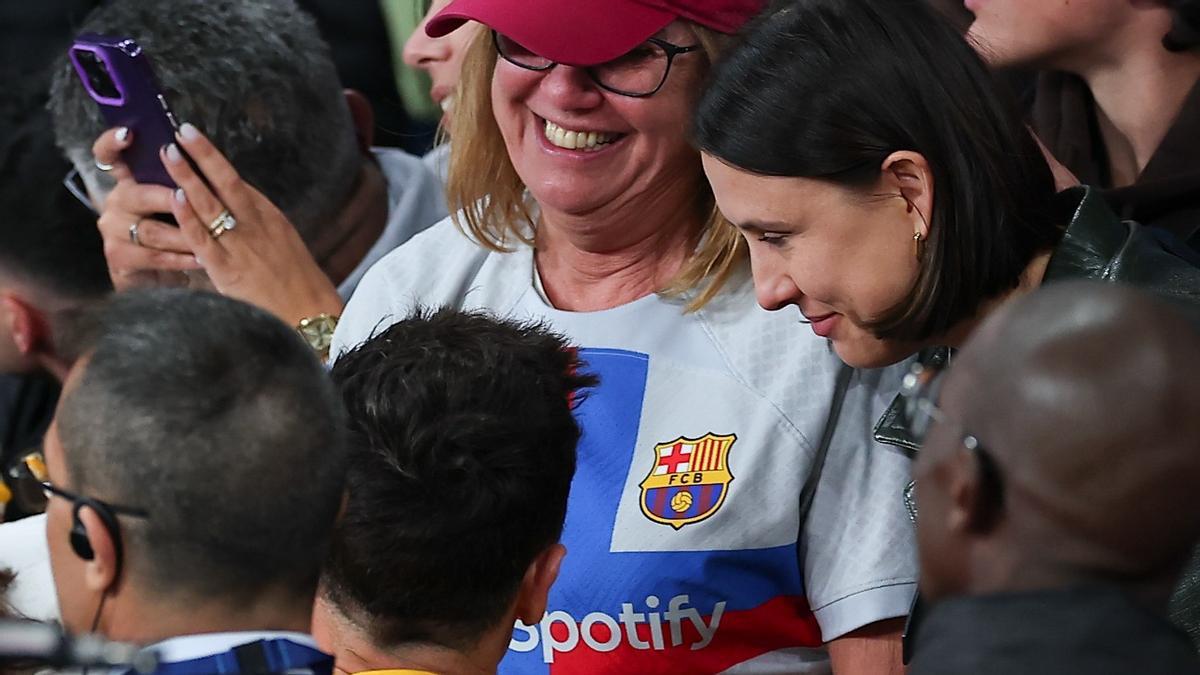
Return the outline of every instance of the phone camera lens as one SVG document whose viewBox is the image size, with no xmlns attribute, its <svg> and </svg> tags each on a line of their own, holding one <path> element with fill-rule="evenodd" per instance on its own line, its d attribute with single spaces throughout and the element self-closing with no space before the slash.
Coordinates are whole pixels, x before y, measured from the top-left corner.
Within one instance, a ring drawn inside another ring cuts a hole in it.
<svg viewBox="0 0 1200 675">
<path fill-rule="evenodd" d="M 120 99 L 121 95 L 107 68 L 107 64 L 92 50 L 76 49 L 75 53 L 92 89 L 96 95 L 111 99 Z"/>
</svg>

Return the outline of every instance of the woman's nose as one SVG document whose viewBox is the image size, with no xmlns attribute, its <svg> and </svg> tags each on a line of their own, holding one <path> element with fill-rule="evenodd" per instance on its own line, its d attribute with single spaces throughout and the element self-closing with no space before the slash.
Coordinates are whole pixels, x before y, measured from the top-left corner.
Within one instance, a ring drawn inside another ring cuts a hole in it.
<svg viewBox="0 0 1200 675">
<path fill-rule="evenodd" d="M 403 62 L 413 68 L 426 69 L 430 63 L 446 60 L 448 53 L 444 40 L 430 37 L 425 33 L 426 19 L 421 22 L 405 43 L 402 53 Z"/>
<path fill-rule="evenodd" d="M 752 256 L 752 267 L 757 301 L 760 306 L 769 311 L 774 311 L 798 303 L 801 294 L 793 280 L 782 270 L 775 266 L 753 261 Z"/>
<path fill-rule="evenodd" d="M 585 69 L 558 64 L 545 73 L 539 87 L 553 105 L 562 110 L 584 110 L 596 107 L 604 101 L 604 95 L 590 77 Z"/>
</svg>

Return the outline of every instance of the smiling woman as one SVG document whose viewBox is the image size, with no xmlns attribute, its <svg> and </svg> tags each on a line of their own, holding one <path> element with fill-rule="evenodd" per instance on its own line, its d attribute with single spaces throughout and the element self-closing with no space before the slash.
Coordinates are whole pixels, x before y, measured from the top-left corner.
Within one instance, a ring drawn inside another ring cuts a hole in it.
<svg viewBox="0 0 1200 675">
<path fill-rule="evenodd" d="M 754 0 L 454 0 L 427 24 L 431 37 L 481 23 L 466 54 L 451 123 L 452 146 L 448 192 L 453 215 L 375 265 L 345 309 L 332 347 L 335 356 L 412 311 L 416 304 L 489 310 L 502 316 L 543 321 L 581 346 L 581 359 L 600 380 L 577 411 L 583 432 L 562 542 L 569 549 L 539 625 L 516 624 L 501 673 L 577 672 L 791 672 L 881 675 L 899 668 L 897 619 L 907 612 L 915 581 L 912 533 L 901 506 L 909 459 L 874 442 L 869 433 L 874 416 L 900 382 L 896 369 L 856 373 L 843 367 L 824 341 L 793 319 L 757 309 L 736 233 L 724 225 L 685 129 L 706 77 L 726 39 L 766 3 Z"/>
<path fill-rule="evenodd" d="M 1092 189 L 1076 188 L 1056 195 L 1053 176 L 1034 139 L 973 48 L 922 0 L 791 0 L 758 20 L 737 48 L 720 63 L 696 113 L 695 133 L 719 206 L 748 242 L 760 304 L 768 310 L 797 305 L 849 364 L 861 367 L 890 365 L 926 347 L 955 347 L 997 306 L 1050 280 L 1082 276 L 1134 283 L 1183 301 L 1200 314 L 1200 273 L 1175 251 L 1175 244 L 1118 221 Z"/>
<path fill-rule="evenodd" d="M 1039 257 L 1046 257 L 1063 234 L 1051 173 L 1038 148 L 1013 109 L 994 92 L 990 74 L 958 33 L 919 0 L 902 1 L 897 9 L 871 8 L 861 1 L 814 0 L 780 5 L 720 68 L 698 111 L 695 128 L 708 174 L 724 214 L 741 227 L 749 246 L 761 306 L 771 310 L 794 304 L 822 330 L 848 364 L 869 367 L 891 364 L 931 344 L 946 344 L 975 319 L 984 306 L 1027 283 L 1027 268 Z M 862 49 L 864 43 L 888 48 Z"/>
<path fill-rule="evenodd" d="M 566 74 L 554 73 L 555 62 L 522 46 L 518 40 L 496 31 L 479 34 L 465 56 L 457 113 L 452 119 L 451 134 L 473 139 L 452 149 L 448 199 L 458 221 L 484 246 L 501 252 L 518 243 L 533 244 L 537 213 L 560 206 L 565 215 L 627 209 L 631 200 L 654 202 L 680 240 L 697 240 L 712 260 L 710 268 L 698 273 L 677 259 L 675 273 L 660 273 L 653 291 L 669 289 L 681 294 L 705 281 L 709 288 L 692 299 L 695 308 L 714 296 L 737 262 L 737 239 L 727 234 L 693 150 L 681 129 L 699 92 L 701 78 L 729 37 L 702 24 L 675 22 L 637 49 L 636 64 L 629 54 L 584 69 L 568 68 Z M 580 88 L 570 78 L 588 78 L 597 86 Z M 542 99 L 530 106 L 520 99 L 534 92 Z M 644 227 L 667 234 L 648 218 Z M 528 87 L 554 76 L 548 87 Z"/>
<path fill-rule="evenodd" d="M 920 352 L 923 362 L 944 361 L 996 309 L 1042 285 L 1060 280 L 1086 278 L 1135 285 L 1168 299 L 1200 321 L 1200 275 L 1182 244 L 1165 233 L 1118 220 L 1092 188 L 1076 187 L 1055 195 L 1052 174 L 1020 117 L 997 90 L 981 58 L 956 31 L 921 0 L 787 0 L 747 28 L 744 38 L 717 66 L 696 114 L 695 133 L 719 205 L 748 243 L 759 303 L 768 310 L 796 305 L 846 362 L 859 367 L 890 365 Z M 899 399 L 878 419 L 879 438 L 914 451 L 921 446 Z M 1179 595 L 1186 625 L 1197 625 L 1196 586 L 1190 584 Z"/>
</svg>

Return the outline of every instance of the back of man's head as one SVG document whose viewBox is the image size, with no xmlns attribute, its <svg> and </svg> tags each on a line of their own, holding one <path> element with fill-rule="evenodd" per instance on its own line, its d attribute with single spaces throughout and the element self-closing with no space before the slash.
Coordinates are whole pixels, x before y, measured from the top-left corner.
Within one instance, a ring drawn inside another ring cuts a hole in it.
<svg viewBox="0 0 1200 675">
<path fill-rule="evenodd" d="M 947 419 L 932 430 L 917 466 L 920 539 L 927 591 L 948 593 L 981 590 L 970 586 L 1004 578 L 998 566 L 1022 565 L 1021 578 L 1036 585 L 1038 578 L 1054 583 L 1113 581 L 1164 596 L 1200 536 L 1200 509 L 1192 508 L 1200 478 L 1200 333 L 1174 309 L 1139 291 L 1096 282 L 1075 282 L 1051 285 L 1011 304 L 987 320 L 953 362 L 939 400 Z M 955 561 L 969 558 L 974 547 L 974 573 L 951 569 Z M 968 452 L 961 439 L 974 435 L 981 449 Z"/>
<path fill-rule="evenodd" d="M 112 289 L 94 214 L 72 195 L 62 183 L 70 167 L 56 151 L 49 118 L 44 109 L 44 91 L 9 91 L 0 108 L 0 215 L 0 293 L 14 297 L 20 306 L 6 306 L 0 312 L 8 315 L 5 323 L 9 331 L 19 330 L 11 314 L 18 312 L 43 314 L 40 318 L 49 321 L 58 310 L 97 300 Z M 14 351 L 0 345 L 0 372 L 24 371 Z"/>
<path fill-rule="evenodd" d="M 0 278 L 20 281 L 65 299 L 92 300 L 111 290 L 100 237 L 95 224 L 95 215 L 64 187 L 64 179 L 71 167 L 56 151 L 49 116 L 44 112 L 45 95 L 9 92 L 11 96 L 0 110 L 0 167 L 0 215 Z"/>
<path fill-rule="evenodd" d="M 330 53 L 313 20 L 291 0 L 111 0 L 91 12 L 80 31 L 133 38 L 146 51 L 163 93 L 180 122 L 191 122 L 207 133 L 245 179 L 285 212 L 308 242 L 318 226 L 338 211 L 353 189 L 363 159 L 355 134 L 354 127 Z M 57 68 L 50 96 L 58 143 L 92 186 L 110 188 L 92 162 L 91 145 L 107 126 L 64 54 Z"/>
<path fill-rule="evenodd" d="M 419 313 L 390 327 L 337 360 L 332 375 L 346 405 L 349 433 L 348 500 L 321 583 L 324 599 L 368 633 L 372 644 L 384 650 L 408 644 L 434 644 L 460 650 L 473 648 L 484 634 L 499 627 L 511 631 L 513 603 L 532 563 L 559 541 L 580 432 L 571 411 L 578 389 L 595 385 L 595 378 L 580 373 L 576 354 L 562 339 L 539 326 L 500 322 L 485 315 L 444 311 Z"/>
<path fill-rule="evenodd" d="M 323 367 L 297 333 L 264 311 L 218 295 L 180 290 L 159 290 L 118 295 L 81 319 L 73 348 L 83 355 L 67 382 L 55 421 L 63 463 L 73 492 L 146 512 L 146 518 L 121 518 L 125 565 L 123 582 L 184 612 L 190 601 L 247 608 L 264 595 L 312 599 L 343 492 L 345 471 L 340 405 Z"/>
</svg>

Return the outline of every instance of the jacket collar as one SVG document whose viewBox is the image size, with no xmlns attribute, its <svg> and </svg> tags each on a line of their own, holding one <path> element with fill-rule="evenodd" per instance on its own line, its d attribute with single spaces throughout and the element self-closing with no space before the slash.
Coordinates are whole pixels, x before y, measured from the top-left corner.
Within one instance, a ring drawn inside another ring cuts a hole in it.
<svg viewBox="0 0 1200 675">
<path fill-rule="evenodd" d="M 888 444 L 902 449 L 911 455 L 920 449 L 920 444 L 909 429 L 904 411 L 905 407 L 903 396 L 898 393 L 873 428 L 873 436 L 877 442 Z M 948 364 L 953 352 L 949 347 L 934 347 L 923 350 L 918 356 L 918 362 L 923 365 L 937 368 L 941 368 Z"/>
<path fill-rule="evenodd" d="M 1077 76 L 1064 73 L 1044 73 L 1039 76 L 1032 108 L 1034 127 L 1056 157 L 1085 183 L 1098 186 L 1114 209 L 1122 218 L 1135 220 L 1145 225 L 1163 227 L 1187 242 L 1200 231 L 1200 166 L 1194 161 L 1200 149 L 1200 81 L 1192 87 L 1173 124 L 1134 184 L 1118 188 L 1110 188 L 1108 158 L 1098 127 L 1096 105 L 1085 82 Z"/>
<path fill-rule="evenodd" d="M 1043 281 L 1083 277 L 1104 280 L 1110 279 L 1116 269 L 1116 264 L 1131 239 L 1131 229 L 1116 216 L 1107 205 L 1099 191 L 1094 188 L 1084 186 L 1069 189 L 1059 194 L 1059 198 L 1064 207 L 1069 209 L 1068 228 L 1050 260 Z"/>
</svg>

